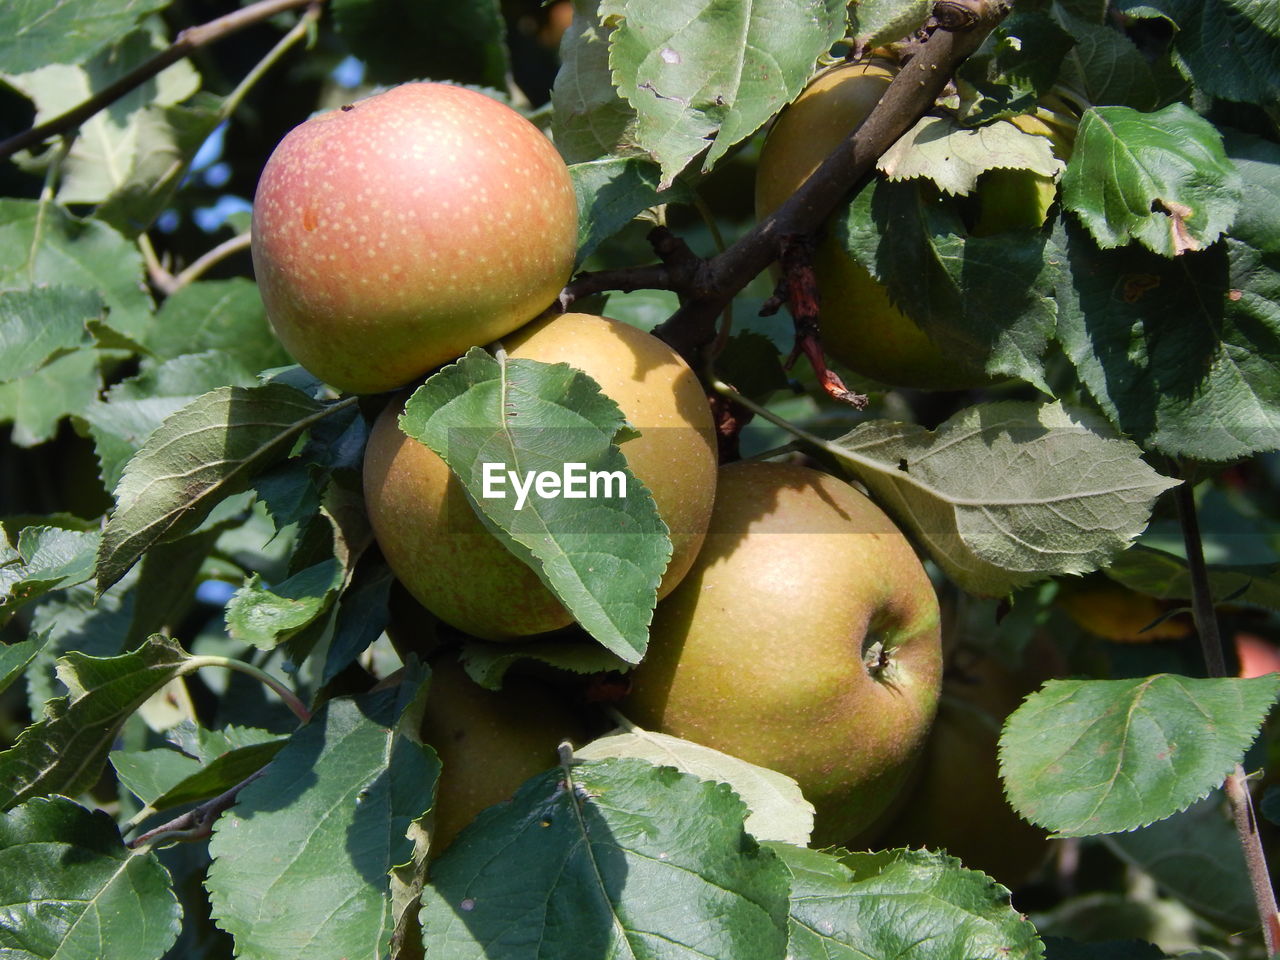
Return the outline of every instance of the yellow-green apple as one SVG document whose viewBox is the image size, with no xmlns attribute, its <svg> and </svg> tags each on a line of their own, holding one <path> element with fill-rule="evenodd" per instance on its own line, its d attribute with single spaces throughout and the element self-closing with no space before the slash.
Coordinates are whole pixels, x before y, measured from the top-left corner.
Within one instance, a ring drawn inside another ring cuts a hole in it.
<svg viewBox="0 0 1280 960">
<path fill-rule="evenodd" d="M 374 424 L 366 452 L 364 478 L 366 504 L 377 540 L 395 575 L 416 599 L 441 619 L 472 635 L 498 640 L 540 633 L 569 625 L 571 615 L 532 571 L 485 529 L 465 497 L 462 485 L 433 451 L 401 433 L 397 421 L 402 403 L 393 401 Z M 658 511 L 672 533 L 673 554 L 658 590 L 661 596 L 673 589 L 689 568 L 701 544 L 711 512 L 716 480 L 716 449 L 712 419 L 702 387 L 688 366 L 670 347 L 648 333 L 617 321 L 585 313 L 545 317 L 502 340 L 510 357 L 573 365 L 595 379 L 641 435 L 620 445 L 631 470 L 651 491 Z"/>
<path fill-rule="evenodd" d="M 814 267 L 821 299 L 820 332 L 825 352 L 856 372 L 893 386 L 942 390 L 970 388 L 991 383 L 993 378 L 944 350 L 890 301 L 887 290 L 842 246 L 829 228 L 814 251 Z M 781 206 L 850 132 L 868 116 L 892 81 L 896 68 L 891 62 L 875 59 L 835 67 L 818 75 L 780 116 L 767 136 L 758 165 L 755 194 L 757 215 L 763 217 Z M 979 178 L 977 233 L 992 233 L 1022 227 L 1039 227 L 1053 199 L 1057 184 L 1027 171 L 992 171 Z M 1049 136 L 1057 148 L 1062 132 L 1031 115 L 1014 120 L 1025 132 Z"/>
<path fill-rule="evenodd" d="M 437 791 L 431 842 L 432 856 L 439 854 L 481 810 L 510 798 L 525 780 L 556 765 L 558 743 L 567 739 L 580 744 L 585 738 L 582 722 L 554 690 L 527 677 L 508 677 L 500 691 L 491 691 L 476 684 L 452 656 L 434 660 L 421 729 L 423 740 L 432 745 L 441 761 L 442 770 Z"/>
<path fill-rule="evenodd" d="M 398 388 L 475 345 L 488 343 L 532 319 L 553 301 L 572 271 L 577 239 L 577 206 L 567 167 L 549 140 L 516 111 L 476 91 L 439 83 L 409 83 L 309 120 L 287 133 L 264 166 L 254 199 L 252 245 L 254 267 L 269 321 L 285 347 L 310 373 L 343 390 L 366 394 Z"/>
<path fill-rule="evenodd" d="M 639 725 L 709 746 L 793 777 L 817 810 L 813 839 L 816 845 L 847 842 L 871 825 L 893 803 L 925 741 L 936 708 L 941 674 L 938 600 L 929 579 L 906 538 L 879 508 L 845 481 L 802 466 L 743 461 L 722 468 L 708 537 L 691 572 L 654 613 L 649 650 L 632 675 L 632 688 L 621 710 Z"/>
</svg>

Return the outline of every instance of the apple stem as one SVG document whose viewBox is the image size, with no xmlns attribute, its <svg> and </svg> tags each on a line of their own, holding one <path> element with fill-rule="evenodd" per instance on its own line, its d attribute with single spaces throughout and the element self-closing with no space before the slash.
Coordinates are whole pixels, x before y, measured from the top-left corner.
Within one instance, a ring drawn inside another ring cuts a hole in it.
<svg viewBox="0 0 1280 960">
<path fill-rule="evenodd" d="M 1192 612 L 1208 672 L 1211 677 L 1227 677 L 1224 653 L 1203 548 L 1192 483 L 1186 478 L 1173 492 L 1186 552 L 1192 593 Z M 1280 917 L 1244 769 L 1238 764 L 1223 784 L 1244 855 L 1268 955 L 1274 955 L 1280 947 Z"/>
</svg>

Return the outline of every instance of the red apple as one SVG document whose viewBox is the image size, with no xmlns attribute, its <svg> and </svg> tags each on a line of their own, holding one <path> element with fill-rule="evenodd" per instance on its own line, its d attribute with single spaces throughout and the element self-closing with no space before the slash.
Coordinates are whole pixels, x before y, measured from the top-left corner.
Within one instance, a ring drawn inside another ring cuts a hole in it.
<svg viewBox="0 0 1280 960">
<path fill-rule="evenodd" d="M 439 83 L 410 83 L 303 122 L 280 142 L 264 167 L 254 200 L 252 254 L 267 315 L 284 346 L 310 373 L 347 392 L 370 393 L 396 389 L 476 345 L 492 341 L 529 321 L 552 302 L 571 273 L 576 250 L 577 206 L 567 167 L 549 140 L 517 112 L 478 92 Z"/>
</svg>

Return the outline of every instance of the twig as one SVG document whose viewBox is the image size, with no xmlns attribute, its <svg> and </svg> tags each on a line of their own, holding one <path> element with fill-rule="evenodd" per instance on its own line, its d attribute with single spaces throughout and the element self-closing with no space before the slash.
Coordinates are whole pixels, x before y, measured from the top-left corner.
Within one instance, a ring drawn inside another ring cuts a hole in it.
<svg viewBox="0 0 1280 960">
<path fill-rule="evenodd" d="M 197 279 L 213 266 L 234 254 L 249 248 L 251 244 L 251 233 L 246 231 L 221 243 L 204 253 L 179 273 L 173 276 L 164 292 L 171 295 Z"/>
<path fill-rule="evenodd" d="M 1204 556 L 1192 484 L 1188 478 L 1173 492 L 1187 556 L 1192 595 L 1192 612 L 1209 676 L 1226 677 L 1225 659 Z M 1280 916 L 1253 808 L 1244 770 L 1239 764 L 1223 784 L 1243 852 L 1260 919 L 1268 956 L 1274 955 L 1280 948 Z"/>
<path fill-rule="evenodd" d="M 693 363 L 700 349 L 715 338 L 715 321 L 729 301 L 779 255 L 781 237 L 814 233 L 837 205 L 872 169 L 874 162 L 934 104 L 957 66 L 976 50 L 1009 9 L 1008 0 L 943 0 L 934 6 L 939 26 L 898 74 L 867 118 L 780 208 L 764 219 L 726 250 L 680 274 L 645 273 L 645 280 L 668 282 L 654 288 L 674 290 L 682 296 L 682 307 L 654 331 Z M 602 285 L 606 282 L 632 282 L 627 271 L 610 271 L 607 278 L 584 274 L 565 289 L 571 300 L 581 290 L 622 289 Z"/>
<path fill-rule="evenodd" d="M 261 0 L 207 23 L 187 28 L 180 32 L 171 45 L 125 75 L 66 112 L 0 143 L 0 161 L 21 150 L 35 146 L 52 136 L 79 126 L 91 117 L 165 69 L 199 49 L 280 13 L 318 3 L 323 0 Z"/>
<path fill-rule="evenodd" d="M 135 849 L 143 845 L 170 840 L 190 840 L 201 839 L 210 835 L 214 821 L 237 801 L 239 792 L 266 772 L 268 764 L 228 790 L 169 821 L 144 833 L 127 843 L 128 848 Z"/>
</svg>

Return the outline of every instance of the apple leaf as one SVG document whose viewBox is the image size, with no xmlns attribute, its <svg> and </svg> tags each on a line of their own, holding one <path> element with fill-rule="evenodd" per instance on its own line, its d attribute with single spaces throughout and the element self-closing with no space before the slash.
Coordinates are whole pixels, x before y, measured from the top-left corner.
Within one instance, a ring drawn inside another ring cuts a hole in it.
<svg viewBox="0 0 1280 960">
<path fill-rule="evenodd" d="M 636 140 L 662 168 L 661 188 L 668 187 L 689 162 L 710 146 L 702 170 L 709 170 L 733 145 L 749 136 L 800 93 L 811 75 L 815 61 L 846 33 L 846 4 L 841 0 L 814 0 L 800 5 L 788 0 L 754 0 L 750 3 L 728 5 L 711 0 L 690 0 L 678 5 L 665 0 L 626 0 L 620 20 L 608 39 L 613 84 L 637 112 Z"/>
<path fill-rule="evenodd" d="M 1191 578 L 1187 562 L 1184 558 L 1139 544 L 1121 554 L 1103 571 L 1112 579 L 1135 591 L 1163 600 L 1192 600 Z M 1256 565 L 1209 565 L 1208 570 L 1209 586 L 1214 603 L 1252 604 L 1280 612 L 1280 564 L 1260 564 Z"/>
<path fill-rule="evenodd" d="M 421 915 L 427 955 L 462 960 L 501 956 L 509 960 L 546 957 L 628 957 L 673 960 L 781 960 L 785 951 L 787 888 L 782 862 L 743 832 L 744 806 L 728 787 L 634 759 L 605 759 L 563 766 L 525 782 L 511 802 L 484 810 L 433 864 Z"/>
<path fill-rule="evenodd" d="M 117 506 L 105 527 L 96 576 L 100 593 L 118 580 L 146 550 L 164 539 L 172 539 L 195 528 L 218 502 L 247 488 L 253 475 L 283 458 L 292 444 L 312 425 L 353 400 L 325 405 L 284 384 L 269 383 L 254 387 L 222 387 L 202 395 L 170 416 L 152 433 L 126 467 L 115 493 Z"/>
<path fill-rule="evenodd" d="M 1220 134 L 1213 125 L 1180 102 L 1153 113 L 1143 113 L 1124 106 L 1092 107 L 1083 115 L 1077 133 L 1076 146 L 1062 181 L 1064 206 L 1078 215 L 1100 247 L 1107 249 L 1123 246 L 1135 240 L 1153 252 L 1168 257 L 1203 249 L 1216 241 L 1231 224 L 1239 208 L 1241 185 L 1239 173 L 1226 155 Z"/>
<path fill-rule="evenodd" d="M 807 845 L 813 828 L 814 807 L 805 800 L 797 783 L 790 777 L 705 746 L 629 724 L 574 750 L 577 760 L 597 760 L 612 757 L 629 757 L 644 760 L 659 766 L 669 766 L 707 781 L 727 783 L 750 810 L 745 822 L 746 832 L 760 841 L 775 841 L 802 846 Z"/>
<path fill-rule="evenodd" d="M 10 0 L 0 10 L 0 73 L 22 73 L 50 63 L 76 63 L 90 56 L 101 47 L 129 32 L 142 17 L 167 7 L 170 0 L 60 0 L 54 4 L 46 0 Z"/>
<path fill-rule="evenodd" d="M 25 527 L 20 531 L 16 546 L 0 555 L 0 625 L 6 623 L 21 605 L 50 591 L 69 587 L 90 580 L 100 537 L 97 531 L 68 530 L 50 526 L 35 525 Z"/>
<path fill-rule="evenodd" d="M 534 661 L 551 665 L 561 670 L 582 674 L 629 671 L 631 664 L 597 644 L 575 641 L 540 638 L 526 642 L 491 642 L 469 639 L 464 642 L 460 655 L 460 659 L 469 676 L 479 685 L 492 690 L 500 690 L 505 676 L 510 668 L 523 661 Z"/>
<path fill-rule="evenodd" d="M 135 339 L 148 321 L 153 307 L 146 288 L 142 257 L 136 246 L 103 222 L 76 219 L 65 207 L 50 202 L 0 198 L 0 288 L 20 288 L 43 284 L 97 291 L 109 309 L 108 322 L 111 328 Z"/>
<path fill-rule="evenodd" d="M 1009 401 L 979 405 L 960 411 L 934 431 L 912 424 L 876 421 L 861 424 L 830 447 L 871 491 L 876 501 L 904 525 L 957 584 L 975 594 L 995 596 L 1058 574 L 1089 572 L 1104 566 L 1143 530 L 1156 497 L 1177 483 L 1156 473 L 1142 459 L 1138 447 L 1118 437 L 1098 418 L 1054 404 Z"/>
<path fill-rule="evenodd" d="M 1265 104 L 1280 98 L 1280 20 L 1272 0 L 1127 0 L 1120 7 L 1155 8 L 1176 24 L 1173 42 L 1175 63 L 1205 93 L 1228 100 Z"/>
<path fill-rule="evenodd" d="M 576 265 L 580 266 L 602 241 L 614 235 L 644 210 L 659 204 L 688 199 L 690 193 L 676 184 L 671 190 L 658 190 L 659 168 L 651 161 L 638 157 L 607 157 L 601 159 L 573 164 L 569 168 L 579 206 L 579 239 Z"/>
<path fill-rule="evenodd" d="M 22 676 L 28 666 L 41 651 L 48 640 L 48 634 L 31 634 L 28 639 L 7 644 L 0 646 L 0 693 L 4 692 L 15 680 Z"/>
<path fill-rule="evenodd" d="M 61 163 L 57 200 L 65 204 L 97 204 L 123 186 L 140 154 L 139 123 L 148 105 L 173 105 L 192 95 L 199 88 L 200 76 L 187 60 L 179 60 L 146 83 L 132 89 L 113 102 L 110 110 L 102 110 L 83 122 L 67 156 Z M 50 63 L 25 74 L 5 76 L 6 82 L 33 100 L 37 109 L 34 123 L 40 123 L 61 115 L 137 68 L 168 45 L 157 31 L 137 30 L 127 35 L 79 65 Z M 49 162 L 43 156 L 34 165 L 42 167 Z"/>
<path fill-rule="evenodd" d="M 1225 928 L 1246 929 L 1257 923 L 1257 909 L 1239 839 L 1221 795 L 1215 793 L 1182 812 L 1136 831 L 1109 835 L 1103 838 L 1105 844 L 1123 860 L 1140 869 L 1183 903 Z"/>
<path fill-rule="evenodd" d="M 1280 673 L 1256 678 L 1194 678 L 1162 673 L 1151 677 L 1121 680 L 1049 680 L 1007 719 L 1000 743 L 1001 774 L 1010 804 L 1025 818 L 1062 836 L 1088 836 L 1133 830 L 1180 812 L 1218 787 L 1244 756 L 1280 692 Z"/>
<path fill-rule="evenodd" d="M 422 667 L 409 667 L 400 685 L 352 698 L 334 698 L 280 750 L 265 774 L 239 792 L 237 804 L 216 822 L 208 850 L 213 860 L 206 882 L 215 923 L 235 937 L 236 956 L 249 960 L 312 960 L 316 957 L 380 957 L 386 954 L 395 920 L 392 909 L 390 871 L 413 858 L 413 843 L 406 834 L 431 806 L 440 765 L 433 751 L 417 738 L 424 692 Z"/>
<path fill-rule="evenodd" d="M 82 349 L 58 356 L 28 376 L 0 384 L 0 424 L 12 422 L 12 441 L 19 446 L 34 446 L 52 439 L 64 417 L 77 413 L 94 402 L 102 385 L 101 355 L 93 349 Z"/>
<path fill-rule="evenodd" d="M 153 852 L 139 854 L 126 848 L 112 819 L 102 811 L 91 811 L 64 797 L 34 798 L 0 818 L 0 900 L 6 905 L 0 921 L 0 954 L 19 960 L 161 960 L 178 937 L 182 910 L 172 888 L 170 875 Z"/>
<path fill-rule="evenodd" d="M 339 560 L 333 557 L 306 568 L 272 587 L 265 587 L 256 572 L 233 596 L 227 604 L 225 614 L 228 632 L 233 638 L 253 645 L 261 649 L 270 649 L 309 625 L 328 609 L 344 582 L 345 572 Z"/>
<path fill-rule="evenodd" d="M 158 690 L 181 673 L 189 657 L 175 641 L 156 636 L 131 653 L 113 657 L 91 657 L 77 651 L 69 652 L 59 660 L 58 677 L 68 689 L 68 696 L 47 702 L 44 717 L 24 730 L 12 747 L 0 754 L 0 811 L 33 797 L 57 793 L 75 795 L 95 784 L 118 732 L 130 715 Z"/>
<path fill-rule="evenodd" d="M 75 288 L 45 286 L 0 291 L 0 383 L 28 376 L 56 357 L 89 345 L 87 322 L 105 317 L 104 307 L 97 293 Z"/>
<path fill-rule="evenodd" d="M 1032 925 L 1009 904 L 1009 892 L 986 875 L 963 867 L 957 859 L 924 850 L 894 850 L 838 856 L 816 850 L 771 844 L 791 874 L 790 936 L 787 955 L 790 960 L 894 960 L 908 956 L 915 960 L 953 960 L 958 957 L 1039 960 L 1044 950 Z"/>
<path fill-rule="evenodd" d="M 892 42 L 911 35 L 925 24 L 932 10 L 931 0 L 858 0 L 850 9 L 851 31 L 861 49 L 869 49 L 882 44 Z"/>
<path fill-rule="evenodd" d="M 561 62 L 551 93 L 553 142 L 570 165 L 602 158 L 644 154 L 634 142 L 635 112 L 613 86 L 609 64 L 609 36 L 617 19 L 605 19 L 608 0 L 597 4 L 597 0 L 573 0 L 573 18 L 561 42 Z"/>
<path fill-rule="evenodd" d="M 288 741 L 267 731 L 243 727 L 229 727 L 219 731 L 197 730 L 194 736 L 184 737 L 179 749 L 165 747 L 145 750 L 113 750 L 109 758 L 122 784 L 146 804 L 157 810 L 164 810 L 216 796 L 236 785 L 271 760 Z"/>
<path fill-rule="evenodd" d="M 215 350 L 238 361 L 239 365 L 252 372 L 271 367 L 285 365 L 292 362 L 269 327 L 257 285 L 243 276 L 229 279 L 201 281 L 188 284 L 167 298 L 140 335 L 140 342 L 158 358 L 168 360 L 183 355 Z"/>
<path fill-rule="evenodd" d="M 961 127 L 953 115 L 924 116 L 877 160 L 877 168 L 891 180 L 930 179 L 945 193 L 967 195 L 975 188 L 979 176 L 989 169 L 1025 169 L 1046 177 L 1056 177 L 1066 166 L 1054 154 L 1048 138 L 1023 131 L 1006 119 L 975 127 Z"/>
<path fill-rule="evenodd" d="M 1230 235 L 1255 249 L 1268 254 L 1280 253 L 1280 145 L 1268 140 L 1229 129 L 1223 129 L 1224 147 L 1242 177 L 1242 194 L 1240 210 L 1230 229 Z"/>
<path fill-rule="evenodd" d="M 1082 382 L 1115 425 L 1146 448 L 1181 457 L 1220 463 L 1280 447 L 1280 361 L 1272 347 L 1280 333 L 1280 258 L 1229 239 L 1207 250 L 1170 260 L 1132 245 L 1115 251 L 1100 251 L 1080 229 L 1068 225 L 1060 245 L 1067 250 L 1070 269 L 1056 290 L 1059 314 L 1057 337 Z"/>
<path fill-rule="evenodd" d="M 628 428 L 619 408 L 590 377 L 566 364 L 546 364 L 522 358 L 497 359 L 475 347 L 465 357 L 432 376 L 408 401 L 399 423 L 406 434 L 437 452 L 462 482 L 477 513 L 511 550 L 532 568 L 583 627 L 612 652 L 633 664 L 643 655 L 659 581 L 671 554 L 671 540 L 647 488 L 631 474 L 615 441 Z M 530 478 L 537 474 L 562 475 L 568 463 L 582 464 L 586 473 L 625 473 L 624 494 L 576 497 L 542 496 L 533 490 L 523 504 L 505 486 L 500 497 L 486 497 L 485 464 L 496 464 Z"/>
<path fill-rule="evenodd" d="M 957 69 L 957 80 L 962 91 L 961 113 L 965 125 L 971 126 L 1036 110 L 1039 96 L 1051 88 L 1056 81 L 1064 58 L 1076 42 L 1074 35 L 1060 27 L 1048 14 L 1037 11 L 1015 11 L 995 26 L 989 42 Z M 969 94 L 966 87 L 972 87 L 975 93 Z"/>
<path fill-rule="evenodd" d="M 1179 91 L 1164 89 L 1174 84 L 1184 85 L 1176 71 L 1166 66 L 1165 76 L 1157 74 L 1152 63 L 1125 33 L 1108 24 L 1094 22 L 1063 12 L 1059 20 L 1075 42 L 1065 60 L 1063 75 L 1067 83 L 1082 93 L 1089 103 L 1121 105 L 1139 110 L 1151 110 L 1173 98 Z"/>
<path fill-rule="evenodd" d="M 211 350 L 203 353 L 189 353 L 158 364 L 148 364 L 142 372 L 113 385 L 107 390 L 105 400 L 96 399 L 75 413 L 87 423 L 100 467 L 99 475 L 105 490 L 115 490 L 128 462 L 139 450 L 147 439 L 166 419 L 204 394 L 228 384 L 246 387 L 256 385 L 256 378 L 228 352 Z"/>
<path fill-rule="evenodd" d="M 981 237 L 967 236 L 955 205 L 932 202 L 917 181 L 889 183 L 877 178 L 861 190 L 835 223 L 836 236 L 850 256 L 887 287 L 891 301 L 945 350 L 992 374 L 1021 377 L 1049 392 L 1044 379 L 1042 355 L 1054 331 L 1057 311 L 1053 296 L 1059 272 L 1054 242 L 1041 231 L 1012 230 Z"/>
</svg>

